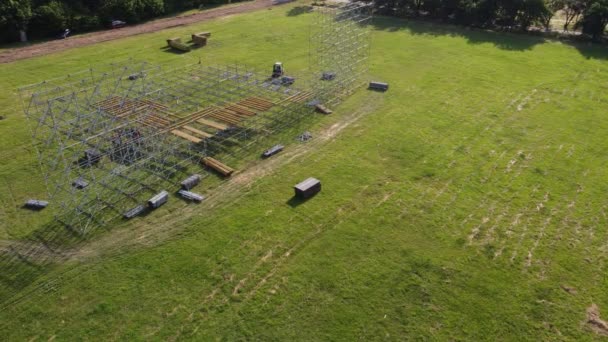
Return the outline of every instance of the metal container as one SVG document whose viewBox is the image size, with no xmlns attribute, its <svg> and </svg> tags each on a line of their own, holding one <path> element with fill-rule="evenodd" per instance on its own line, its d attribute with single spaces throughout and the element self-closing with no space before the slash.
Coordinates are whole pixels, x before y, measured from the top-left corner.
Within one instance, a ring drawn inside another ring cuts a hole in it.
<svg viewBox="0 0 608 342">
<path fill-rule="evenodd" d="M 205 197 L 202 195 L 192 192 L 184 190 L 179 190 L 178 193 L 181 197 L 187 200 L 198 202 L 199 202 L 203 201 Z"/>
<path fill-rule="evenodd" d="M 388 83 L 371 81 L 369 85 L 369 89 L 384 91 L 387 91 L 389 87 Z"/>
<path fill-rule="evenodd" d="M 193 188 L 200 183 L 201 179 L 201 175 L 197 174 L 193 174 L 180 183 L 183 190 L 189 190 Z"/>
<path fill-rule="evenodd" d="M 302 199 L 307 199 L 312 197 L 321 191 L 321 183 L 318 179 L 312 178 L 308 178 L 294 187 L 295 191 L 295 197 Z"/>
<path fill-rule="evenodd" d="M 140 214 L 145 211 L 146 207 L 143 205 L 139 205 L 127 211 L 123 214 L 124 218 L 130 219 Z"/>
<path fill-rule="evenodd" d="M 148 201 L 148 205 L 151 209 L 155 209 L 161 206 L 167 202 L 169 197 L 169 193 L 168 192 L 163 190 Z"/>
<path fill-rule="evenodd" d="M 267 158 L 276 154 L 280 152 L 284 149 L 284 146 L 279 144 L 280 145 L 276 145 L 267 150 L 262 154 L 262 158 Z"/>
<path fill-rule="evenodd" d="M 46 208 L 49 204 L 49 202 L 47 201 L 38 200 L 30 199 L 31 200 L 27 200 L 24 206 L 27 208 L 36 210 L 40 210 Z"/>
</svg>

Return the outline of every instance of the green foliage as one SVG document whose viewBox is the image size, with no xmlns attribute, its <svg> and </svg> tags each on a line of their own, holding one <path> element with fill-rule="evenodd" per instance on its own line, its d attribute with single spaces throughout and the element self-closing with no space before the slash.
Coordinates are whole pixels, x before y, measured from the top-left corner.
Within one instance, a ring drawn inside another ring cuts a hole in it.
<svg viewBox="0 0 608 342">
<path fill-rule="evenodd" d="M 608 22 L 608 6 L 606 0 L 379 0 L 375 2 L 379 13 L 391 15 L 404 16 L 427 17 L 465 25 L 483 27 L 490 27 L 527 30 L 532 25 L 538 24 L 549 29 L 549 24 L 555 13 L 561 10 L 565 15 L 564 30 L 568 29 L 573 22 L 583 27 L 583 32 L 596 38 L 602 35 Z"/>
<path fill-rule="evenodd" d="M 225 0 L 103 0 L 0 0 L 0 42 L 11 41 L 16 41 L 18 37 L 14 30 L 21 30 L 30 32 L 36 38 L 56 37 L 58 33 L 67 28 L 74 33 L 78 33 L 101 29 L 109 26 L 112 20 L 122 20 L 132 24 L 147 20 L 169 13 L 205 7 L 205 6 L 229 2 Z"/>
<path fill-rule="evenodd" d="M 56 35 L 61 31 L 67 28 L 70 21 L 70 15 L 69 10 L 65 4 L 57 0 L 54 0 L 46 4 L 35 9 L 30 24 L 30 32 L 32 36 L 39 37 L 44 37 L 50 35 Z"/>
<path fill-rule="evenodd" d="M 14 27 L 20 30 L 25 30 L 32 16 L 32 12 L 30 0 L 2 0 L 0 3 L 0 24 L 6 24 Z"/>
<path fill-rule="evenodd" d="M 587 2 L 580 25 L 581 25 L 584 33 L 590 35 L 595 40 L 599 40 L 603 34 L 608 24 L 608 0 L 595 0 Z"/>
<path fill-rule="evenodd" d="M 118 19 L 125 20 L 128 22 L 137 22 L 155 17 L 164 13 L 164 8 L 165 8 L 163 0 L 108 0 L 103 2 L 99 9 L 102 20 L 111 21 L 109 20 Z"/>
</svg>

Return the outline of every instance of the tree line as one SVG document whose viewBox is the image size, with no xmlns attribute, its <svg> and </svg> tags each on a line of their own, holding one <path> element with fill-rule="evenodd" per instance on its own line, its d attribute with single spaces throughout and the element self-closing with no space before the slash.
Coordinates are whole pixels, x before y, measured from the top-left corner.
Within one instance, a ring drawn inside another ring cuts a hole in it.
<svg viewBox="0 0 608 342">
<path fill-rule="evenodd" d="M 4 43 L 18 41 L 25 41 L 29 38 L 41 39 L 58 36 L 63 30 L 68 29 L 76 33 L 91 31 L 110 27 L 111 20 L 122 20 L 130 24 L 136 23 L 171 13 L 229 2 L 231 0 L 0 0 L 0 42 Z"/>
<path fill-rule="evenodd" d="M 524 31 L 529 30 L 532 26 L 543 27 L 548 30 L 553 18 L 559 13 L 564 22 L 562 27 L 566 31 L 573 29 L 579 30 L 594 40 L 601 40 L 608 24 L 608 0 L 376 0 L 375 5 L 379 14 L 409 17 L 424 17 L 463 25 L 487 28 L 493 28 L 516 29 Z"/>
</svg>

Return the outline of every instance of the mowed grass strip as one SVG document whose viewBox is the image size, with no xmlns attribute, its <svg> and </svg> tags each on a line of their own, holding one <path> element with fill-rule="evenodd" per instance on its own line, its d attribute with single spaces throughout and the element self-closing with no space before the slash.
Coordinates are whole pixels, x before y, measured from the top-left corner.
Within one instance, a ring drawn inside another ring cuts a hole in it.
<svg viewBox="0 0 608 342">
<path fill-rule="evenodd" d="M 317 140 L 364 107 L 369 113 L 323 142 L 245 188 L 233 202 L 179 221 L 176 235 L 160 243 L 72 262 L 50 273 L 51 284 L 21 303 L 2 311 L 2 333 L 11 339 L 48 338 L 206 339 L 311 340 L 395 339 L 484 340 L 590 340 L 600 338 L 586 324 L 586 308 L 593 303 L 608 311 L 604 272 L 606 226 L 606 158 L 607 49 L 600 47 L 576 47 L 525 36 L 499 34 L 378 17 L 375 22 L 371 73 L 375 79 L 390 82 L 391 88 L 385 95 L 362 90 L 310 129 Z M 289 6 L 212 22 L 203 26 L 228 34 L 211 53 L 219 62 L 247 57 L 254 65 L 265 65 L 275 58 L 300 69 L 306 65 L 306 15 L 288 16 Z M 293 185 L 311 175 L 323 181 L 323 192 L 304 204 L 291 201 Z M 29 62 L 44 70 L 44 61 L 59 55 L 1 66 L 7 70 L 23 70 Z M 87 48 L 70 51 L 74 64 L 86 63 L 95 49 Z M 107 53 L 132 43 L 133 39 L 99 45 Z M 176 31 L 140 37 L 144 42 L 172 36 Z M 163 221 L 147 218 L 151 231 L 163 231 Z M 148 53 L 153 61 L 168 58 L 161 50 Z M 249 54 L 235 43 L 241 40 L 255 49 Z M 282 30 L 270 32 L 265 25 L 281 25 Z M 153 214 L 179 215 L 180 209 Z M 75 267 L 62 278 L 56 276 L 69 267 Z"/>
</svg>

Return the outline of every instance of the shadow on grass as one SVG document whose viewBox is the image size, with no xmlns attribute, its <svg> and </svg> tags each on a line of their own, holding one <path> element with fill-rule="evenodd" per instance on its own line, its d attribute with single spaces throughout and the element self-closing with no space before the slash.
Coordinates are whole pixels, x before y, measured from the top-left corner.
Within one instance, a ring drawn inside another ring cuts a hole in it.
<svg viewBox="0 0 608 342">
<path fill-rule="evenodd" d="M 167 46 L 166 46 L 159 49 L 162 51 L 168 53 L 170 53 L 178 55 L 186 54 L 192 51 L 185 51 L 177 50 Z"/>
<path fill-rule="evenodd" d="M 446 23 L 417 20 L 409 20 L 383 16 L 378 16 L 372 21 L 371 26 L 377 30 L 392 32 L 404 31 L 414 35 L 424 35 L 434 37 L 442 36 L 459 37 L 465 38 L 469 44 L 477 45 L 490 43 L 500 49 L 511 51 L 525 51 L 533 49 L 536 46 L 555 39 L 537 35 L 530 33 L 505 32 L 486 30 L 477 28 L 465 27 Z M 608 59 L 608 46 L 589 42 L 561 39 L 560 41 L 574 47 L 585 57 L 591 59 Z"/>
<path fill-rule="evenodd" d="M 294 196 L 287 201 L 286 204 L 293 208 L 295 208 L 308 201 Z"/>
<path fill-rule="evenodd" d="M 24 290 L 46 275 L 58 265 L 70 258 L 73 250 L 78 246 L 89 239 L 68 226 L 64 225 L 58 220 L 53 220 L 34 232 L 26 238 L 18 241 L 12 241 L 0 246 L 0 299 L 0 308 L 4 308 L 28 298 L 29 295 L 38 289 L 42 288 L 46 285 L 42 283 L 29 290 Z"/>
<path fill-rule="evenodd" d="M 312 6 L 297 6 L 291 9 L 287 12 L 287 16 L 298 16 L 312 11 Z"/>
<path fill-rule="evenodd" d="M 287 201 L 286 204 L 293 208 L 296 208 L 301 205 L 316 197 L 317 194 L 315 194 L 310 197 L 305 199 L 294 196 Z"/>
</svg>

